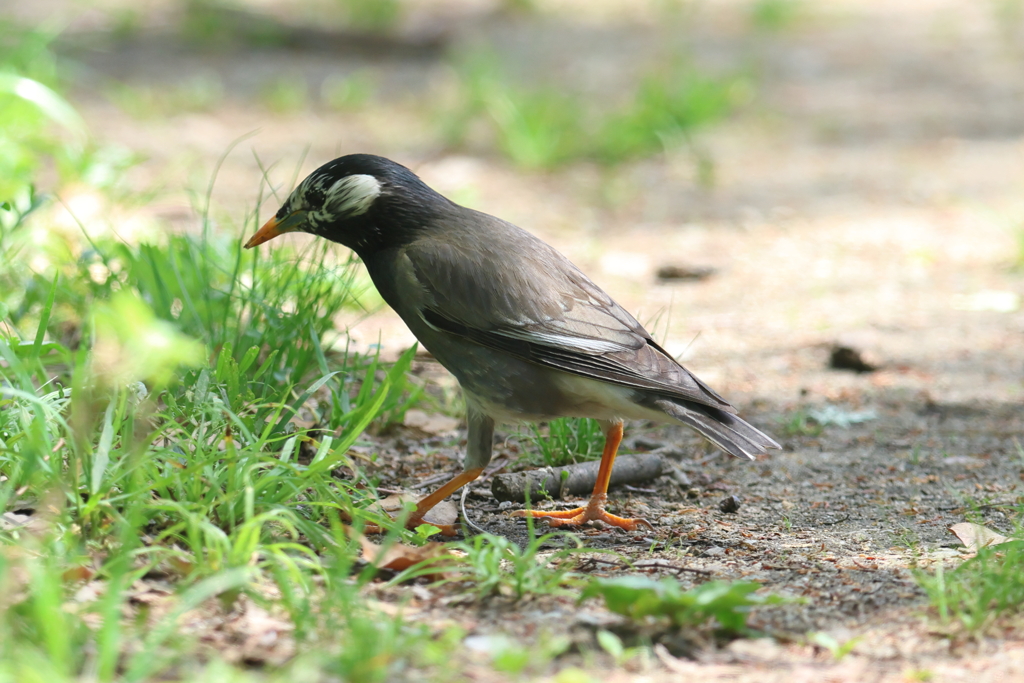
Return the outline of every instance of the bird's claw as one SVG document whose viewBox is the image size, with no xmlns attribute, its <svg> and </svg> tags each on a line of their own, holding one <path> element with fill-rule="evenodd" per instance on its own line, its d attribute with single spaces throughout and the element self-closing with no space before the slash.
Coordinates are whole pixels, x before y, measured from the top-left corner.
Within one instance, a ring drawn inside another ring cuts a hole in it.
<svg viewBox="0 0 1024 683">
<path fill-rule="evenodd" d="M 613 515 L 605 511 L 602 503 L 595 504 L 593 500 L 589 505 L 571 510 L 559 511 L 521 510 L 510 513 L 516 517 L 529 517 L 546 520 L 550 527 L 579 526 L 589 521 L 601 521 L 608 525 L 628 531 L 636 531 L 640 526 L 644 526 L 653 531 L 653 525 L 645 519 L 639 518 L 626 518 Z"/>
</svg>

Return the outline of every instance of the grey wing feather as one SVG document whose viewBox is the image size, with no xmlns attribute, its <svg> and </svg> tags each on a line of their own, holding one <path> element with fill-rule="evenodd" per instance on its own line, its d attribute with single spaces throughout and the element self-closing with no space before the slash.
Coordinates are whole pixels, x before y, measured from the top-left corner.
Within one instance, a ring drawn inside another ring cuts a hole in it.
<svg viewBox="0 0 1024 683">
<path fill-rule="evenodd" d="M 421 286 L 416 305 L 420 316 L 430 326 L 544 366 L 706 405 L 731 413 L 735 409 L 658 346 L 640 323 L 557 251 L 521 229 L 484 214 L 475 214 L 476 219 L 497 222 L 496 229 L 484 233 L 476 226 L 471 230 L 446 230 L 446 240 L 424 238 L 407 246 L 403 253 L 412 272 L 407 274 Z"/>
<path fill-rule="evenodd" d="M 650 402 L 653 406 L 698 431 L 711 441 L 730 454 L 752 460 L 770 448 L 781 448 L 774 440 L 736 415 L 727 413 L 720 409 L 691 402 L 676 402 L 666 398 L 658 398 Z"/>
</svg>

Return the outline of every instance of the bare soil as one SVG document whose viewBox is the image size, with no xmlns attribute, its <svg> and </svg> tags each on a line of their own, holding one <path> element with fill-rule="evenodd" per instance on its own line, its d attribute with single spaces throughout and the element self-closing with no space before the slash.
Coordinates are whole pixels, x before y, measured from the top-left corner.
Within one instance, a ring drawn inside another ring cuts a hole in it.
<svg viewBox="0 0 1024 683">
<path fill-rule="evenodd" d="M 529 228 L 561 249 L 653 330 L 692 370 L 737 405 L 744 416 L 778 436 L 784 449 L 754 463 L 730 460 L 680 427 L 629 425 L 627 451 L 663 453 L 681 472 L 610 496 L 616 513 L 650 518 L 656 532 L 633 535 L 596 528 L 580 532 L 588 545 L 666 564 L 649 572 L 678 574 L 684 582 L 704 578 L 678 568 L 707 570 L 716 578 L 758 580 L 770 590 L 806 598 L 805 603 L 761 610 L 751 621 L 777 640 L 664 641 L 658 661 L 592 672 L 609 680 L 704 680 L 775 681 L 1024 680 L 1024 638 L 1017 622 L 973 643 L 942 636 L 911 571 L 961 562 L 961 546 L 946 530 L 976 508 L 979 521 L 1006 532 L 1024 486 L 1024 283 L 1019 236 L 1024 224 L 1024 30 L 1018 3 L 944 0 L 855 1 L 805 4 L 797 20 L 775 32 L 751 27 L 748 2 L 688 2 L 672 21 L 639 4 L 562 2 L 543 15 L 508 16 L 483 3 L 447 3 L 406 20 L 403 36 L 433 35 L 449 45 L 483 43 L 514 60 L 521 75 L 566 75 L 601 97 L 610 97 L 645 66 L 683 49 L 700 69 L 751 73 L 752 99 L 737 116 L 697 136 L 697 144 L 714 162 L 714 183 L 701 186 L 689 150 L 605 171 L 583 163 L 552 173 L 524 172 L 476 148 L 454 151 L 438 146 L 425 103 L 443 101 L 453 82 L 438 50 L 385 55 L 333 50 L 187 48 L 160 37 L 176 6 L 156 6 L 133 38 L 95 42 L 105 16 L 87 12 L 73 23 L 71 56 L 81 65 L 76 101 L 101 141 L 122 144 L 147 156 L 130 177 L 138 188 L 160 183 L 168 189 L 130 217 L 142 229 L 187 228 L 195 221 L 181 188 L 202 186 L 229 142 L 257 128 L 261 132 L 225 159 L 215 193 L 227 229 L 242 231 L 238 216 L 254 199 L 260 173 L 249 147 L 265 160 L 293 164 L 309 146 L 302 173 L 343 152 L 372 151 L 406 162 L 443 193 Z M 462 624 L 472 636 L 506 632 L 531 640 L 553 631 L 586 641 L 597 627 L 629 630 L 596 604 L 549 597 L 474 603 L 427 593 L 414 595 L 405 609 L 418 620 Z M 431 436 L 412 429 L 378 440 L 384 484 L 409 487 L 460 469 L 459 433 Z M 271 112 L 257 99 L 261 83 L 284 76 L 306 79 L 314 94 L 325 77 L 369 68 L 381 85 L 369 106 L 338 113 L 316 102 L 285 114 Z M 214 109 L 132 118 L 101 95 L 111 79 L 136 85 L 172 87 L 205 70 L 221 77 L 225 95 Z M 413 341 L 392 313 L 385 311 L 350 323 L 356 340 L 397 353 Z M 523 540 L 524 522 L 509 519 L 489 495 L 486 479 L 467 496 L 470 517 L 488 531 Z M 802 411 L 824 407 L 875 414 L 875 419 L 810 435 L 788 427 Z M 853 345 L 881 366 L 869 374 L 828 369 L 829 350 L 834 343 Z M 839 640 L 862 638 L 841 662 L 801 640 L 808 631 L 827 631 Z M 714 267 L 705 280 L 669 284 L 655 278 L 660 266 Z M 499 447 L 495 462 L 510 467 L 524 446 L 514 435 Z M 486 679 L 494 673 L 467 650 L 464 670 L 471 679 Z M 721 512 L 717 503 L 730 494 L 741 499 L 738 512 Z M 452 384 L 436 367 L 423 367 L 442 387 Z M 594 563 L 584 568 L 598 575 L 617 570 Z M 586 664 L 573 654 L 553 666 Z"/>
</svg>

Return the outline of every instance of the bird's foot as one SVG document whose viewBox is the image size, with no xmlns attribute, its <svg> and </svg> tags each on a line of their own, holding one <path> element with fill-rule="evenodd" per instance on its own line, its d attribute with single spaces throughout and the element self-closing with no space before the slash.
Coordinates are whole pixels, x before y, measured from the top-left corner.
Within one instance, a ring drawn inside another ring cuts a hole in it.
<svg viewBox="0 0 1024 683">
<path fill-rule="evenodd" d="M 512 516 L 521 517 L 530 517 L 547 520 L 550 527 L 579 526 L 589 521 L 599 520 L 609 525 L 628 531 L 635 531 L 642 525 L 653 531 L 653 525 L 646 520 L 639 518 L 634 519 L 621 517 L 609 513 L 604 510 L 605 494 L 593 496 L 587 506 L 569 510 L 559 511 L 523 510 L 511 512 Z"/>
</svg>

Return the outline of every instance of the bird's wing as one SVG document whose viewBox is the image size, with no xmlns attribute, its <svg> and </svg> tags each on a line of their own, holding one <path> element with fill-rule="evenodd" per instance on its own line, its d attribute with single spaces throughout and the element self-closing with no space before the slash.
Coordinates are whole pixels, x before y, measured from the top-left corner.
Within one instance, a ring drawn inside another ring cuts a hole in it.
<svg viewBox="0 0 1024 683">
<path fill-rule="evenodd" d="M 655 343 L 641 324 L 556 250 L 516 227 L 502 222 L 501 229 L 478 239 L 476 231 L 463 231 L 457 239 L 422 239 L 406 246 L 401 261 L 405 282 L 418 284 L 415 307 L 419 316 L 431 327 L 550 368 L 712 406 L 733 413 L 732 407 Z"/>
</svg>

